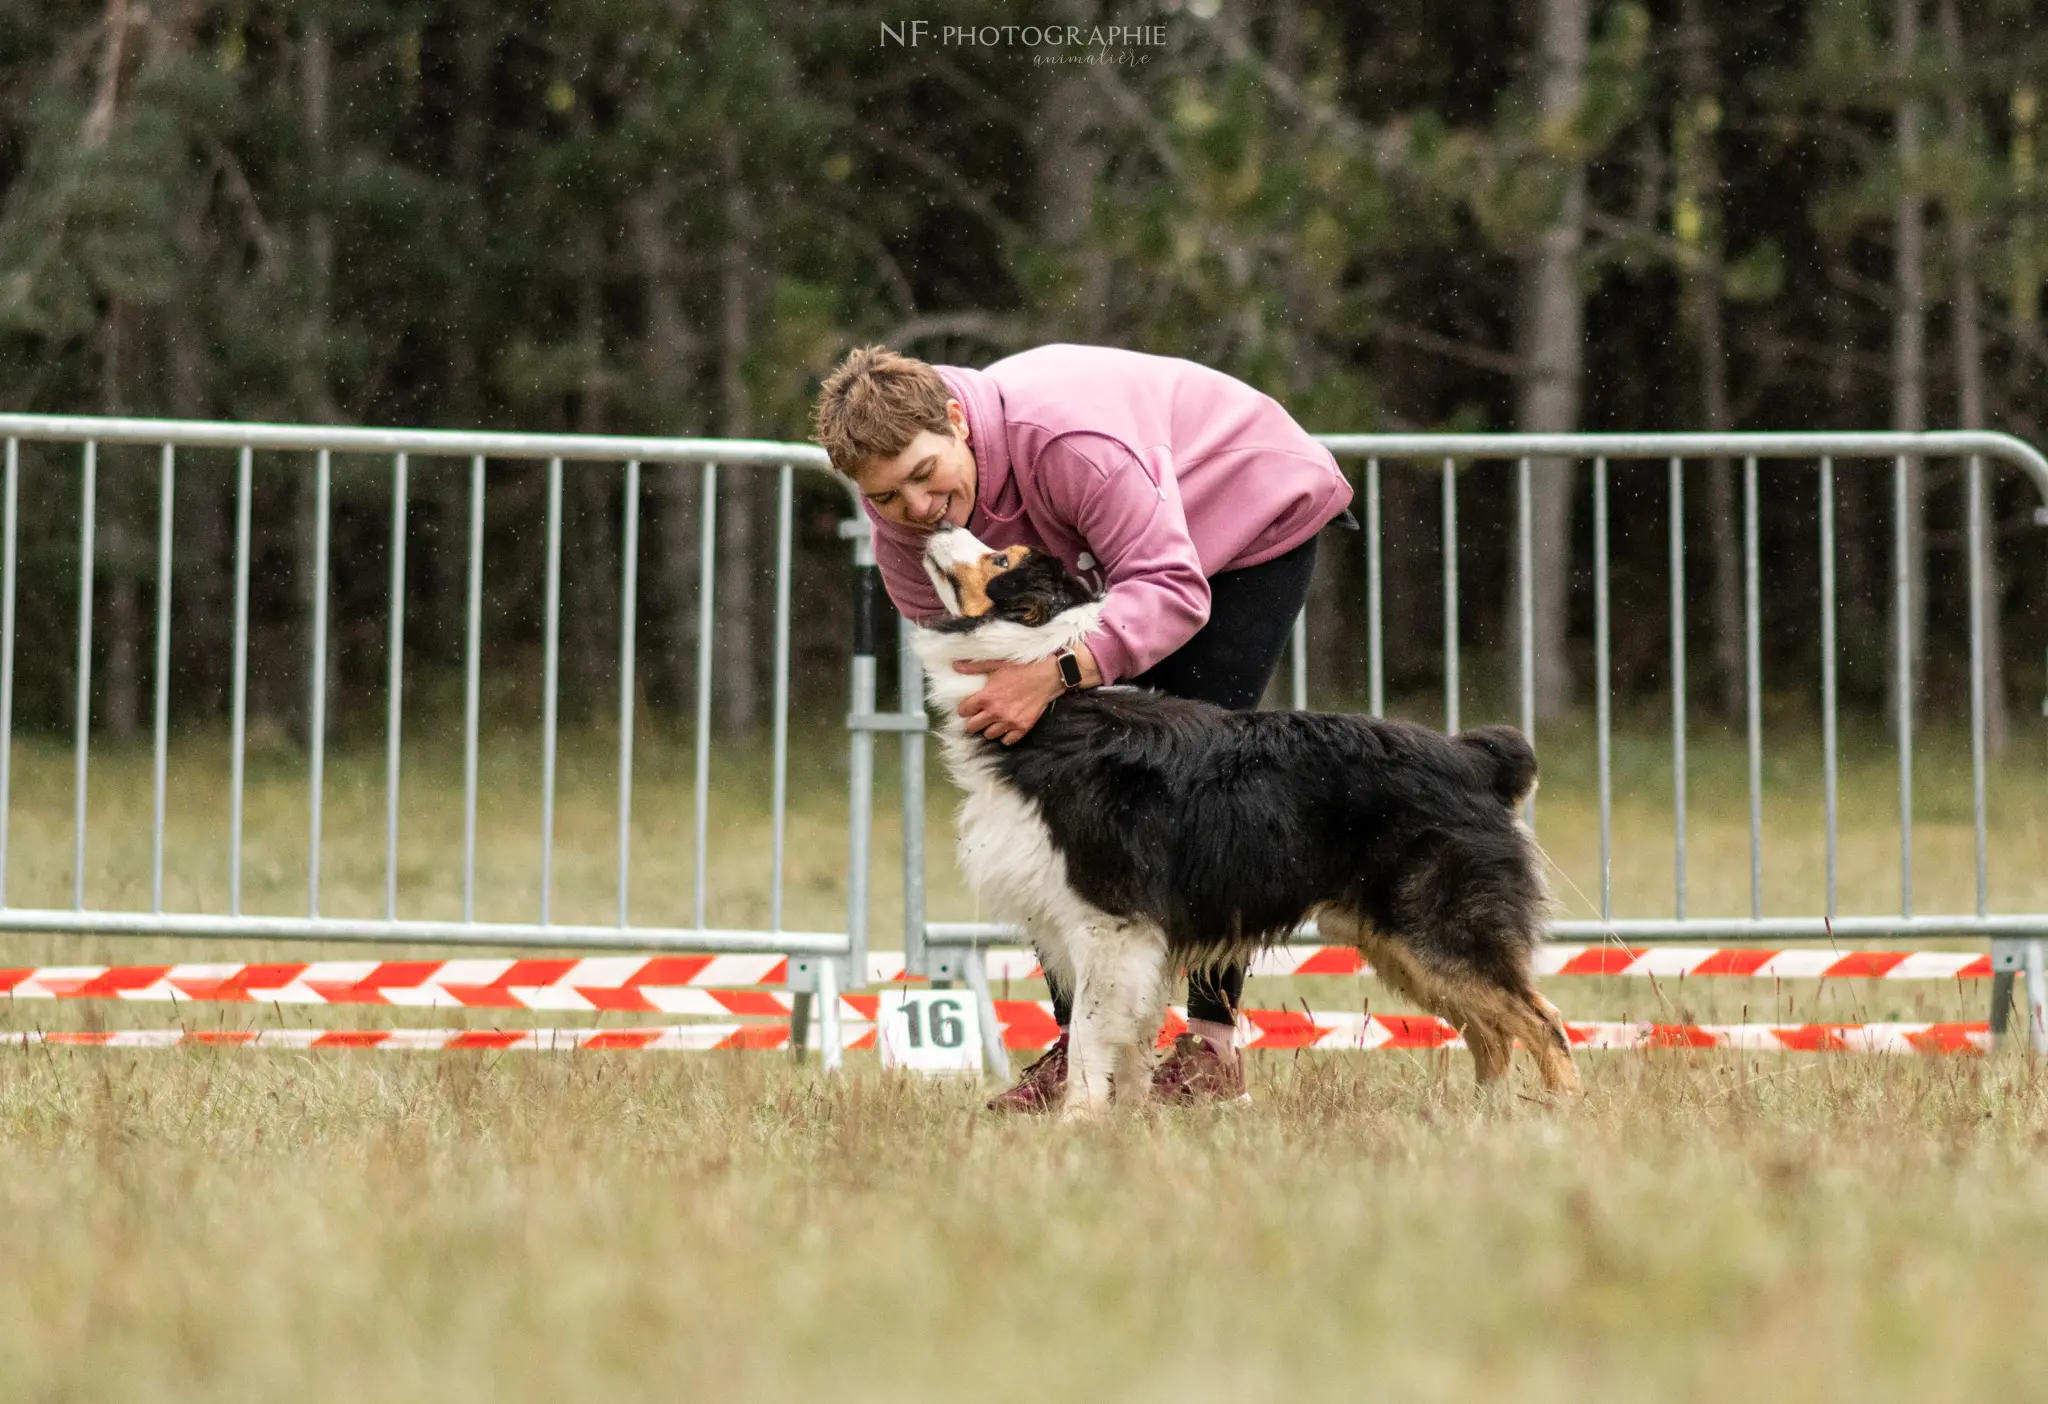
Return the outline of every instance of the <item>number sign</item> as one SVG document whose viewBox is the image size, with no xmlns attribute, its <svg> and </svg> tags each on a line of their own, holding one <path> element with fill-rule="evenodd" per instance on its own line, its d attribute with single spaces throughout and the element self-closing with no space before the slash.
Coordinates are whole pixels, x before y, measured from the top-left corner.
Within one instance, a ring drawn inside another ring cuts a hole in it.
<svg viewBox="0 0 2048 1404">
<path fill-rule="evenodd" d="M 965 990 L 895 989 L 881 993 L 878 1011 L 879 1043 L 882 1065 L 930 1074 L 978 1074 L 981 1070 L 979 1015 L 972 995 Z"/>
</svg>

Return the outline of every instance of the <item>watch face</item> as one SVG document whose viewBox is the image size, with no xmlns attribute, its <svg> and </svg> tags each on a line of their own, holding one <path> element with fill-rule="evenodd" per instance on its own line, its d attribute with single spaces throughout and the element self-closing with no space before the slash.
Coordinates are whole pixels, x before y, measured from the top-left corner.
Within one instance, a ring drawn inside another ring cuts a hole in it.
<svg viewBox="0 0 2048 1404">
<path fill-rule="evenodd" d="M 1081 670 L 1077 657 L 1071 653 L 1058 654 L 1058 667 L 1063 684 L 1068 688 L 1077 687 L 1081 681 Z"/>
</svg>

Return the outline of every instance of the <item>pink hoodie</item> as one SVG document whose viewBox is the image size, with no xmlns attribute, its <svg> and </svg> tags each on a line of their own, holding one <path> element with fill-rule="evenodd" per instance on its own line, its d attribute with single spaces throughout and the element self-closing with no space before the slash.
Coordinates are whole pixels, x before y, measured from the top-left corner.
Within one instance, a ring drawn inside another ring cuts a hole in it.
<svg viewBox="0 0 2048 1404">
<path fill-rule="evenodd" d="M 1271 560 L 1300 545 L 1346 509 L 1352 492 L 1334 460 L 1273 399 L 1226 375 L 1185 360 L 1079 345 L 1049 345 L 1006 358 L 982 370 L 944 366 L 937 371 L 966 411 L 977 469 L 976 499 L 966 526 L 992 549 L 1021 544 L 1052 553 L 1107 591 L 1100 629 L 1086 640 L 1106 682 L 1138 676 L 1185 644 L 1209 617 L 1209 576 Z M 900 612 L 921 622 L 944 612 L 920 564 L 926 535 L 882 520 L 869 508 L 876 555 L 888 593 Z"/>
</svg>

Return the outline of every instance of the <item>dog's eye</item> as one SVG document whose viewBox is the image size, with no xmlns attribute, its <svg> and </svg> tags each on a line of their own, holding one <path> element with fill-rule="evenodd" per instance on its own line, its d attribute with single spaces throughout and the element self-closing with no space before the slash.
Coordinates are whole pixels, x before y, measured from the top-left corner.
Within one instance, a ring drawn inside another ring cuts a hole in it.
<svg viewBox="0 0 2048 1404">
<path fill-rule="evenodd" d="M 993 569 L 1000 570 L 1004 570 L 1009 568 L 1011 563 L 1006 557 L 998 555 L 989 557 Z"/>
</svg>

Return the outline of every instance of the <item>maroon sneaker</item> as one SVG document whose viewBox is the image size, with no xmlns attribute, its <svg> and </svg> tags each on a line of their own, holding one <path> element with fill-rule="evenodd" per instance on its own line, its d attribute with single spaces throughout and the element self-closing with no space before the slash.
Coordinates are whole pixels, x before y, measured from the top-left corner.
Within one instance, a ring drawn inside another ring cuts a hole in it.
<svg viewBox="0 0 2048 1404">
<path fill-rule="evenodd" d="M 1153 1072 L 1152 1096 L 1163 1104 L 1187 1106 L 1207 1102 L 1249 1103 L 1241 1060 L 1226 1061 L 1207 1040 L 1192 1034 L 1181 1034 L 1175 1041 L 1170 1051 Z"/>
<path fill-rule="evenodd" d="M 1025 1068 L 1018 1083 L 990 1100 L 986 1107 L 992 1111 L 1019 1114 L 1040 1114 L 1054 1111 L 1062 1099 L 1068 1075 L 1068 1034 L 1063 1030 L 1057 1041 L 1037 1060 Z"/>
</svg>

